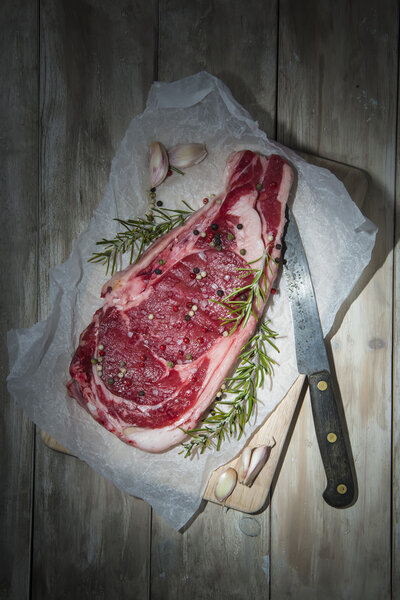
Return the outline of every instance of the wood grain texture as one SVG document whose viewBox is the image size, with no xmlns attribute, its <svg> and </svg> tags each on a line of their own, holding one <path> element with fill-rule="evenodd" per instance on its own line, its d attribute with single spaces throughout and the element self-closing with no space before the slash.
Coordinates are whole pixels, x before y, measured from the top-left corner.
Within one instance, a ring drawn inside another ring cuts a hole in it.
<svg viewBox="0 0 400 600">
<path fill-rule="evenodd" d="M 392 394 L 393 402 L 393 416 L 392 420 L 393 426 L 392 487 L 392 511 L 393 519 L 392 542 L 392 598 L 400 597 L 400 245 L 399 241 L 400 237 L 400 165 L 397 159 L 396 168 L 395 227 L 393 301 L 393 390 Z M 398 125 L 397 130 L 397 153 L 400 146 L 400 129 Z M 397 117 L 400 123 L 400 100 L 398 96 Z M 400 61 L 399 64 L 399 78 L 398 82 L 400 90 Z"/>
<path fill-rule="evenodd" d="M 10 398 L 6 390 L 5 380 L 8 373 L 6 334 L 9 329 L 29 326 L 35 322 L 37 315 L 36 281 L 37 235 L 37 130 L 38 90 L 37 3 L 23 0 L 12 1 L 6 0 L 2 3 L 0 14 L 0 70 L 2 81 L 0 92 L 0 164 L 1 200 L 0 223 L 0 266 L 2 295 L 0 321 L 1 356 L 5 359 L 1 363 L 0 373 L 1 387 L 0 437 L 2 445 L 0 456 L 1 489 L 0 494 L 0 599 L 11 599 L 28 597 L 30 577 L 30 541 L 31 535 L 34 427 Z"/>
<path fill-rule="evenodd" d="M 160 0 L 160 25 L 158 75 L 159 80 L 172 81 L 205 70 L 221 79 L 228 86 L 236 100 L 244 106 L 267 134 L 273 136 L 275 132 L 276 70 L 278 3 L 274 0 L 268 2 L 268 9 L 260 5 L 260 0 L 248 0 L 244 3 L 230 0 L 201 0 L 185 3 L 180 0 Z"/>
<path fill-rule="evenodd" d="M 350 3 L 340 2 L 333 12 L 330 2 L 304 3 L 282 2 L 280 11 L 279 118 L 278 137 L 283 143 L 360 167 L 370 175 L 370 186 L 363 210 L 380 228 L 372 261 L 351 298 L 352 303 L 331 343 L 337 377 L 346 414 L 358 476 L 359 496 L 356 505 L 344 511 L 336 511 L 323 504 L 320 496 L 325 483 L 308 401 L 304 403 L 272 501 L 271 598 L 318 598 L 390 598 L 391 380 L 392 288 L 393 195 L 395 143 L 394 130 L 397 65 L 397 6 L 386 2 L 388 11 L 380 11 L 376 2 Z"/>
<path fill-rule="evenodd" d="M 152 550 L 151 596 L 152 600 L 163 600 L 170 598 L 186 600 L 191 598 L 196 599 L 243 600 L 243 598 L 262 599 L 268 598 L 269 555 L 268 542 L 268 520 L 265 513 L 261 515 L 245 515 L 237 511 L 227 509 L 212 503 L 207 503 L 206 507 L 183 533 L 175 532 L 154 514 Z"/>
<path fill-rule="evenodd" d="M 39 261 L 40 317 L 46 316 L 48 309 L 48 269 L 66 259 L 76 238 L 86 226 L 101 197 L 108 179 L 111 160 L 132 117 L 143 110 L 145 97 L 154 77 L 153 68 L 157 15 L 155 2 L 86 2 L 78 0 L 53 2 L 42 0 L 40 18 L 41 62 L 40 115 L 41 136 L 40 161 L 40 256 Z M 151 514 L 149 506 L 122 493 L 83 463 L 49 450 L 38 436 L 36 467 L 32 591 L 32 598 L 81 598 L 148 597 L 148 566 Z"/>
</svg>

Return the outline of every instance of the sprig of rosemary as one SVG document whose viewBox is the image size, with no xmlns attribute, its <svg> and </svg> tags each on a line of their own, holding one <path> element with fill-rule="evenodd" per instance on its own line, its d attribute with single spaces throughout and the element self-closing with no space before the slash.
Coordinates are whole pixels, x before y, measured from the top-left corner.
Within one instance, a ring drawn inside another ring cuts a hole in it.
<svg viewBox="0 0 400 600">
<path fill-rule="evenodd" d="M 253 274 L 253 278 L 250 283 L 239 288 L 237 288 L 220 300 L 214 299 L 210 300 L 227 308 L 230 313 L 230 317 L 222 320 L 221 325 L 233 324 L 229 332 L 230 336 L 240 324 L 245 327 L 251 315 L 257 316 L 254 307 L 255 303 L 258 308 L 266 301 L 267 284 L 266 267 L 272 272 L 271 262 L 277 262 L 269 255 L 268 246 L 263 255 L 259 258 L 253 261 L 248 262 L 246 267 L 238 267 L 237 271 L 243 271 L 239 278 L 245 278 Z M 261 264 L 259 268 L 252 268 L 251 265 L 261 260 Z"/>
<path fill-rule="evenodd" d="M 191 439 L 187 442 L 182 443 L 185 459 L 199 449 L 201 455 L 208 447 L 214 447 L 218 450 L 227 436 L 240 439 L 256 405 L 256 389 L 264 384 L 266 376 L 272 376 L 275 361 L 268 355 L 267 349 L 269 345 L 279 352 L 274 342 L 278 334 L 268 327 L 268 322 L 261 324 L 259 329 L 242 349 L 239 358 L 239 363 L 233 375 L 225 380 L 224 394 L 230 394 L 235 396 L 231 399 L 217 400 L 209 413 L 202 421 L 198 428 L 191 430 L 183 430 Z"/>
<path fill-rule="evenodd" d="M 124 220 L 116 218 L 114 220 L 118 222 L 123 226 L 124 230 L 118 233 L 111 239 L 106 239 L 96 242 L 96 246 L 103 246 L 103 251 L 95 252 L 88 262 L 99 263 L 106 265 L 106 275 L 110 271 L 112 276 L 116 269 L 116 264 L 118 256 L 130 251 L 129 263 L 138 262 L 143 253 L 150 244 L 163 235 L 167 233 L 177 226 L 182 225 L 187 218 L 195 211 L 184 201 L 182 202 L 188 209 L 162 209 L 154 207 L 152 210 L 158 220 L 157 223 L 152 216 L 151 219 L 139 217 L 135 219 Z"/>
</svg>

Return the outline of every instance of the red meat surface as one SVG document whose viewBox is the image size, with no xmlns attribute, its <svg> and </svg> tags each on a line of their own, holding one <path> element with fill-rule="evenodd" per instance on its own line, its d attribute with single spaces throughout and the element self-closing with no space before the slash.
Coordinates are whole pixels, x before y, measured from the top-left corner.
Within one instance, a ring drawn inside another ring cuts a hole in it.
<svg viewBox="0 0 400 600">
<path fill-rule="evenodd" d="M 183 225 L 176 228 L 153 244 L 136 264 L 114 275 L 103 287 L 104 305 L 95 314 L 91 323 L 82 334 L 70 367 L 71 380 L 67 385 L 69 393 L 103 426 L 127 443 L 150 452 L 161 452 L 181 442 L 185 436 L 184 430 L 192 429 L 215 398 L 225 378 L 230 374 L 242 347 L 253 334 L 264 306 L 254 306 L 256 316 L 251 316 L 245 327 L 239 326 L 229 335 L 231 325 L 222 323 L 229 315 L 229 308 L 216 302 L 252 280 L 250 274 L 243 278 L 243 268 L 253 261 L 251 268 L 259 268 L 266 249 L 272 258 L 265 270 L 267 281 L 266 298 L 272 288 L 281 251 L 281 239 L 285 223 L 285 208 L 293 178 L 290 166 L 278 155 L 265 157 L 247 150 L 232 154 L 227 164 L 225 175 L 225 191 L 191 216 Z"/>
</svg>

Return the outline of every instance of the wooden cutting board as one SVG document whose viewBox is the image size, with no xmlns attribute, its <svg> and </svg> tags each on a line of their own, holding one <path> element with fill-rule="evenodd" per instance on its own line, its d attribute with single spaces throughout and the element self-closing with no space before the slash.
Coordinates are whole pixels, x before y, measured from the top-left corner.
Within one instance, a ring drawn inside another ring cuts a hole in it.
<svg viewBox="0 0 400 600">
<path fill-rule="evenodd" d="M 251 487 L 238 484 L 228 499 L 224 502 L 224 506 L 248 513 L 254 513 L 263 509 L 266 505 L 273 481 L 279 472 L 279 467 L 283 459 L 295 421 L 299 400 L 306 388 L 305 376 L 300 375 L 284 398 L 254 434 L 247 444 L 252 448 L 261 445 L 273 443 L 268 460 Z M 302 153 L 298 153 L 309 162 L 318 166 L 329 169 L 343 182 L 354 202 L 361 208 L 368 188 L 368 180 L 366 174 L 360 170 L 340 163 Z M 215 470 L 211 475 L 204 494 L 204 499 L 210 501 L 221 504 L 214 496 L 215 486 L 221 472 L 229 467 L 238 468 L 240 454 L 228 463 Z M 41 436 L 46 445 L 52 449 L 63 453 L 70 454 L 66 449 L 47 433 L 41 431 Z"/>
</svg>

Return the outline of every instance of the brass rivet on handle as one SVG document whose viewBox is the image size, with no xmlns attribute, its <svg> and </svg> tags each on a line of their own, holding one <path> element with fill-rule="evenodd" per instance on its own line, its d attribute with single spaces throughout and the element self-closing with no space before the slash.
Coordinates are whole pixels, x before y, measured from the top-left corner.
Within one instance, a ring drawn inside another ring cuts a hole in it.
<svg viewBox="0 0 400 600">
<path fill-rule="evenodd" d="M 347 492 L 347 486 L 344 484 L 339 484 L 336 489 L 338 493 L 343 495 L 344 494 Z"/>
<path fill-rule="evenodd" d="M 325 391 L 328 387 L 328 385 L 326 381 L 322 380 L 318 382 L 317 387 L 320 391 Z"/>
<path fill-rule="evenodd" d="M 331 443 L 332 443 L 336 442 L 337 438 L 337 435 L 335 433 L 331 432 L 327 434 L 327 440 Z"/>
</svg>

